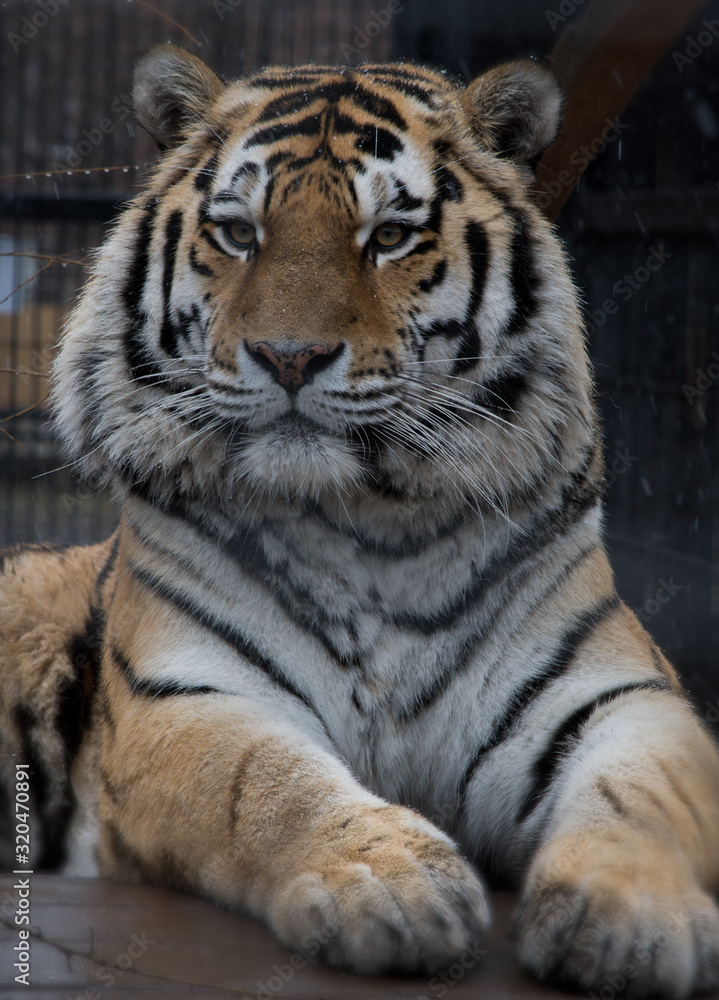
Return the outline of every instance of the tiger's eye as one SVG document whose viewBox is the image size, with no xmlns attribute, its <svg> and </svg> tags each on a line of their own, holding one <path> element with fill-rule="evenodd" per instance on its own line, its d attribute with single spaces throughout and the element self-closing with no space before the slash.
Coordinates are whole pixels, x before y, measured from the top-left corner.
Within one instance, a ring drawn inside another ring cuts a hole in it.
<svg viewBox="0 0 719 1000">
<path fill-rule="evenodd" d="M 255 242 L 256 238 L 256 231 L 255 227 L 244 221 L 239 220 L 224 224 L 223 229 L 225 235 L 230 242 L 239 247 L 243 248 L 247 248 Z"/>
<path fill-rule="evenodd" d="M 407 237 L 409 232 L 406 227 L 400 224 L 392 223 L 383 223 L 373 231 L 372 238 L 376 245 L 383 248 L 390 249 L 399 246 Z"/>
</svg>

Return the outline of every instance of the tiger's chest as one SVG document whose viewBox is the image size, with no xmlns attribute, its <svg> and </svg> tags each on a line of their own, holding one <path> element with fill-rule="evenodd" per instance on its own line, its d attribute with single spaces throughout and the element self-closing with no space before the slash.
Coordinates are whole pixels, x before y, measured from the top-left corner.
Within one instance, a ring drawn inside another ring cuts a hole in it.
<svg viewBox="0 0 719 1000">
<path fill-rule="evenodd" d="M 395 546 L 367 545 L 353 530 L 341 531 L 314 516 L 293 522 L 266 525 L 239 556 L 240 572 L 251 574 L 298 627 L 298 646 L 320 640 L 333 662 L 334 670 L 353 679 L 353 698 L 368 711 L 384 707 L 401 712 L 406 694 L 431 681 L 439 670 L 451 668 L 481 614 L 488 592 L 482 580 L 482 568 L 486 563 L 485 548 L 473 529 L 465 525 L 430 542 Z"/>
<path fill-rule="evenodd" d="M 369 545 L 356 530 L 341 530 L 317 513 L 257 523 L 240 534 L 210 537 L 182 519 L 170 520 L 146 507 L 135 512 L 128 506 L 128 527 L 137 537 L 128 548 L 128 566 L 145 585 L 180 612 L 176 626 L 154 635 L 150 682 L 218 689 L 231 696 L 254 696 L 270 700 L 292 725 L 309 725 L 319 738 L 326 738 L 365 785 L 394 801 L 409 803 L 434 815 L 460 775 L 473 746 L 488 734 L 506 702 L 509 690 L 521 683 L 528 664 L 550 640 L 528 616 L 545 575 L 547 552 L 536 552 L 536 566 L 525 534 L 513 543 L 502 532 L 482 532 L 469 518 L 426 542 Z"/>
</svg>

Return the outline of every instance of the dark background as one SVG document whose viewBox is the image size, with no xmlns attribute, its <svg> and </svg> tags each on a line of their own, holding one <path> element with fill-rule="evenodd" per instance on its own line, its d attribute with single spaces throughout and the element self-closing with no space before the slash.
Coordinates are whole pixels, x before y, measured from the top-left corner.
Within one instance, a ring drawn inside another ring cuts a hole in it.
<svg viewBox="0 0 719 1000">
<path fill-rule="evenodd" d="M 719 307 L 716 294 L 719 281 L 719 37 L 686 62 L 680 58 L 710 20 L 719 28 L 719 2 L 713 2 L 689 25 L 620 116 L 621 132 L 589 168 L 557 220 L 587 311 L 608 462 L 607 537 L 621 592 L 682 672 L 705 717 L 719 721 L 719 507 Z M 133 59 L 156 41 L 181 43 L 229 77 L 270 62 L 411 58 L 438 65 L 465 79 L 505 58 L 548 55 L 562 29 L 577 22 L 589 2 L 563 2 L 561 11 L 575 10 L 560 24 L 560 1 L 404 0 L 379 34 L 370 26 L 373 11 L 386 12 L 388 3 L 273 0 L 182 0 L 70 0 L 12 0 L 0 9 L 0 320 L 0 368 L 45 372 L 63 320 L 84 277 L 81 262 L 98 243 L 120 200 L 135 191 L 156 153 L 152 144 L 127 114 L 126 102 Z M 46 379 L 33 375 L 0 373 L 0 545 L 18 541 L 90 542 L 111 532 L 115 517 L 105 498 L 76 483 L 54 443 L 45 405 Z M 666 259 L 655 272 L 644 268 L 651 251 Z"/>
</svg>

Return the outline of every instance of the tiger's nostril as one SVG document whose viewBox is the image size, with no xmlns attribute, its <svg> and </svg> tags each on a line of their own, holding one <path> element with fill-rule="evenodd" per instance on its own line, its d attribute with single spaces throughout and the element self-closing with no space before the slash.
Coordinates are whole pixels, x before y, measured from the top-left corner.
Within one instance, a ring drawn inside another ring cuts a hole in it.
<svg viewBox="0 0 719 1000">
<path fill-rule="evenodd" d="M 260 341 L 251 344 L 245 343 L 246 348 L 260 365 L 271 372 L 279 384 L 289 392 L 295 391 L 311 381 L 313 377 L 333 363 L 344 351 L 344 343 L 332 350 L 324 344 L 310 344 L 294 350 L 280 349 L 265 341 Z"/>
</svg>

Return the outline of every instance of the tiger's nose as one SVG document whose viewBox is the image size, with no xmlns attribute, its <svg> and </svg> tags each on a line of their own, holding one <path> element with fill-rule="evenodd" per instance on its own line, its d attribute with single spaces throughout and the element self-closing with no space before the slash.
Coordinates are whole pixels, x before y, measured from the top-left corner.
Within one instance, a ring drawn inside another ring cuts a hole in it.
<svg viewBox="0 0 719 1000">
<path fill-rule="evenodd" d="M 265 341 L 245 345 L 258 363 L 272 373 L 278 383 L 289 392 L 295 391 L 311 381 L 316 374 L 329 366 L 340 356 L 344 348 L 343 343 L 333 350 L 322 344 L 311 344 L 293 349 L 281 349 Z"/>
</svg>

